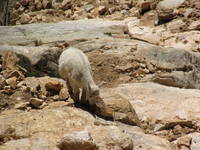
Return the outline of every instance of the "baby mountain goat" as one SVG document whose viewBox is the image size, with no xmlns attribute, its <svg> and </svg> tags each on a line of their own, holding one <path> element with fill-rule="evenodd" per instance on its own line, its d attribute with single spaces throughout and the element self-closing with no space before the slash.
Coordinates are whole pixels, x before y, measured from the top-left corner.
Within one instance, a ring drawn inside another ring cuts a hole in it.
<svg viewBox="0 0 200 150">
<path fill-rule="evenodd" d="M 74 99 L 76 101 L 81 100 L 82 103 L 83 102 L 89 101 L 89 105 L 93 103 L 90 98 L 94 96 L 98 96 L 99 94 L 99 88 L 94 82 L 92 75 L 91 67 L 87 57 L 81 50 L 74 48 L 71 47 L 66 50 L 60 55 L 59 62 L 59 73 L 61 77 L 65 80 L 66 80 L 68 88 L 70 94 Z M 81 98 L 80 100 L 80 97 L 80 89 L 82 89 Z"/>
</svg>

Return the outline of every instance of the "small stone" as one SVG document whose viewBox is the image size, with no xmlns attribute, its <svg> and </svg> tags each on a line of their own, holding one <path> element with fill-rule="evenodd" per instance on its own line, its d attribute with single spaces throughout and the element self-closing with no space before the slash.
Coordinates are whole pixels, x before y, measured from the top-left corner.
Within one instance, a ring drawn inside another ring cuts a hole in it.
<svg viewBox="0 0 200 150">
<path fill-rule="evenodd" d="M 34 106 L 36 108 L 40 108 L 38 107 L 42 105 L 44 101 L 41 99 L 35 98 L 31 98 L 30 100 L 30 104 Z"/>
<path fill-rule="evenodd" d="M 98 11 L 99 15 L 101 15 L 105 14 L 105 13 L 107 10 L 108 9 L 104 6 L 99 6 Z"/>
<path fill-rule="evenodd" d="M 41 109 L 42 109 L 47 106 L 49 105 L 45 102 L 43 102 L 43 104 L 38 107 Z"/>
<path fill-rule="evenodd" d="M 11 88 L 15 89 L 16 87 L 17 82 L 17 78 L 16 77 L 12 77 L 10 78 L 5 80 L 6 84 L 11 86 Z"/>
<path fill-rule="evenodd" d="M 19 20 L 21 24 L 25 24 L 29 23 L 30 20 L 31 22 L 31 18 L 28 14 L 24 14 L 24 13 L 20 16 L 20 20 Z"/>
<path fill-rule="evenodd" d="M 71 0 L 63 0 L 62 4 L 61 5 L 62 9 L 66 10 L 70 8 L 71 4 Z"/>
<path fill-rule="evenodd" d="M 94 10 L 94 5 L 90 4 L 84 6 L 84 10 L 87 12 L 90 12 L 93 8 Z"/>
<path fill-rule="evenodd" d="M 70 9 L 65 11 L 64 12 L 65 17 L 69 17 L 68 18 L 72 15 L 72 11 Z"/>
<path fill-rule="evenodd" d="M 47 91 L 54 90 L 58 92 L 60 91 L 63 85 L 57 80 L 52 80 L 48 82 L 45 84 L 45 87 Z"/>
<path fill-rule="evenodd" d="M 22 81 L 20 82 L 15 86 L 18 88 L 19 88 L 25 85 L 25 83 L 26 82 Z"/>
<path fill-rule="evenodd" d="M 8 86 L 3 87 L 5 88 L 3 89 L 8 90 L 12 87 L 8 85 Z"/>
<path fill-rule="evenodd" d="M 140 15 L 139 9 L 135 7 L 131 8 L 129 11 L 131 16 L 134 17 L 139 17 Z"/>
<path fill-rule="evenodd" d="M 51 97 L 54 101 L 56 101 L 60 100 L 59 97 L 59 95 L 55 95 Z"/>
<path fill-rule="evenodd" d="M 143 0 L 139 0 L 137 5 L 141 8 L 140 9 L 141 13 L 143 13 L 150 10 L 151 8 L 151 2 L 149 1 Z"/>
<path fill-rule="evenodd" d="M 191 143 L 192 138 L 188 136 L 184 136 L 186 137 L 180 137 L 182 138 L 178 139 L 177 144 L 179 146 L 183 145 L 189 147 Z"/>
<path fill-rule="evenodd" d="M 21 102 L 17 104 L 13 107 L 16 109 L 24 109 L 28 106 L 29 102 Z"/>
<path fill-rule="evenodd" d="M 5 70 L 3 71 L 2 71 L 4 78 L 8 79 L 9 78 L 16 77 L 18 81 L 21 80 L 25 79 L 24 78 L 24 76 L 20 71 L 14 70 L 15 71 L 9 70 Z"/>
<path fill-rule="evenodd" d="M 43 9 L 42 8 L 42 2 L 39 0 L 35 0 L 34 4 L 35 4 L 37 10 Z"/>
<path fill-rule="evenodd" d="M 48 9 L 52 7 L 50 0 L 43 0 L 42 2 L 43 8 Z"/>
<path fill-rule="evenodd" d="M 60 100 L 64 100 L 68 98 L 69 98 L 69 94 L 67 88 L 62 88 L 59 93 L 59 98 Z"/>
</svg>

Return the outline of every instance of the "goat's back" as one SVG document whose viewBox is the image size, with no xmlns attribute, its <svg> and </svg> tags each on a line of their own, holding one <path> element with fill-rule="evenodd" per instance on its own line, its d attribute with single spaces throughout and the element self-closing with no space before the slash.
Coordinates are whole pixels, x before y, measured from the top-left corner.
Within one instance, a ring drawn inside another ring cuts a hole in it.
<svg viewBox="0 0 200 150">
<path fill-rule="evenodd" d="M 74 48 L 73 49 L 72 47 L 67 49 L 60 55 L 59 62 L 59 72 L 62 77 L 65 78 L 68 73 L 73 73 L 78 76 L 82 76 L 85 72 L 89 71 L 89 72 L 91 71 L 90 64 L 87 57 L 81 50 Z"/>
</svg>

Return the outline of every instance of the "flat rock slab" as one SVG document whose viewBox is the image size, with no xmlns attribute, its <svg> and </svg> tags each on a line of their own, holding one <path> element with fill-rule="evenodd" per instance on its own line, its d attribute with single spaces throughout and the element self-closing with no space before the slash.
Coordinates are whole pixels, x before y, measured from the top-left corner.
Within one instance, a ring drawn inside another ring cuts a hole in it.
<svg viewBox="0 0 200 150">
<path fill-rule="evenodd" d="M 115 94 L 113 93 L 119 94 L 123 97 L 129 99 L 133 107 L 138 115 L 139 119 L 144 120 L 148 118 L 155 121 L 157 120 L 161 120 L 161 121 L 166 123 L 171 121 L 172 120 L 176 119 L 185 120 L 196 120 L 196 121 L 200 120 L 200 113 L 199 109 L 200 101 L 200 92 L 199 90 L 187 89 L 183 89 L 171 87 L 168 87 L 154 83 L 134 83 L 132 84 L 123 84 L 115 88 L 112 88 L 102 89 L 101 92 L 102 95 L 109 95 L 110 93 Z"/>
<path fill-rule="evenodd" d="M 115 28 L 115 27 L 119 26 L 123 26 L 126 24 L 122 21 L 113 21 L 99 20 L 94 19 L 90 20 L 67 21 L 58 23 L 34 24 L 24 25 L 20 25 L 8 27 L 0 27 L 0 44 L 19 45 L 33 45 L 38 41 L 40 41 L 40 43 L 51 43 L 60 41 L 64 41 L 83 40 L 99 38 L 104 37 L 110 37 L 111 33 L 115 31 L 120 31 Z"/>
</svg>

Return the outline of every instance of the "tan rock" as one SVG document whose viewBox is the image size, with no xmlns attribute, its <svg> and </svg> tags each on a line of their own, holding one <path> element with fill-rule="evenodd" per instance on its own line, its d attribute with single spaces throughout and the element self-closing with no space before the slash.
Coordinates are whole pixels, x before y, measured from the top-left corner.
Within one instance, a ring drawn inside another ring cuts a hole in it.
<svg viewBox="0 0 200 150">
<path fill-rule="evenodd" d="M 0 76 L 0 89 L 3 89 L 6 84 L 5 79 L 1 74 Z"/>
<path fill-rule="evenodd" d="M 66 10 L 70 8 L 69 7 L 71 6 L 71 1 L 69 0 L 63 0 L 61 5 L 62 9 Z"/>
<path fill-rule="evenodd" d="M 135 7 L 133 7 L 128 11 L 130 12 L 130 16 L 133 17 L 139 17 L 140 15 L 139 9 Z"/>
<path fill-rule="evenodd" d="M 176 119 L 176 125 L 179 124 L 190 124 L 191 126 L 191 120 L 196 120 L 198 123 L 200 114 L 198 112 L 199 101 L 198 100 L 199 90 L 189 89 L 184 89 L 172 87 L 168 87 L 154 83 L 135 83 L 133 84 L 125 84 L 121 85 L 116 88 L 108 88 L 101 91 L 101 93 L 106 93 L 114 95 L 118 95 L 119 94 L 123 97 L 127 98 L 131 103 L 137 114 L 140 120 L 145 120 L 145 118 L 148 118 L 155 121 L 160 119 L 163 123 L 168 124 L 175 121 Z M 180 121 L 182 120 L 187 120 L 185 121 Z"/>
<path fill-rule="evenodd" d="M 177 142 L 177 145 L 178 147 L 183 146 L 189 147 L 191 143 L 192 138 L 188 136 L 184 136 L 184 137 L 179 138 Z"/>
<path fill-rule="evenodd" d="M 17 79 L 14 75 L 14 77 L 9 78 L 5 80 L 6 84 L 10 86 L 11 86 L 11 88 L 15 89 L 17 84 Z"/>
<path fill-rule="evenodd" d="M 185 31 L 187 32 L 182 32 L 177 34 L 173 36 L 173 35 L 169 38 L 165 40 L 164 45 L 166 45 L 166 47 L 172 47 L 182 49 L 189 51 L 193 51 L 195 52 L 199 51 L 199 46 L 198 42 L 200 38 L 200 34 L 199 31 Z"/>
<path fill-rule="evenodd" d="M 148 26 L 153 27 L 157 24 L 157 13 L 154 11 L 150 11 L 146 13 L 141 17 L 140 21 L 140 25 L 144 26 Z"/>
<path fill-rule="evenodd" d="M 158 13 L 158 19 L 159 23 L 162 23 L 167 22 L 173 19 L 174 13 L 173 15 L 173 10 L 176 8 L 180 7 L 182 3 L 183 4 L 186 1 L 184 0 L 163 0 L 159 2 L 156 9 L 157 9 Z"/>
<path fill-rule="evenodd" d="M 187 25 L 183 20 L 179 19 L 175 20 L 174 20 L 168 23 L 167 26 L 168 30 L 169 30 L 173 33 L 180 32 L 186 30 L 187 26 Z"/>
<path fill-rule="evenodd" d="M 22 110 L 26 109 L 29 103 L 30 102 L 21 102 L 17 104 L 13 107 L 16 109 L 20 109 Z"/>
<path fill-rule="evenodd" d="M 133 135 L 132 136 L 134 147 L 134 149 L 132 150 L 149 150 L 147 149 L 154 150 L 172 150 L 170 145 L 169 141 L 166 140 L 166 139 L 158 137 L 159 136 L 149 135 L 151 134 L 146 134 L 139 132 L 133 132 L 129 135 Z"/>
<path fill-rule="evenodd" d="M 48 104 L 44 109 L 50 109 L 55 108 L 53 109 L 57 108 L 68 107 L 68 106 L 70 107 L 74 107 L 74 103 L 73 99 L 70 98 L 66 101 L 56 101 Z"/>
<path fill-rule="evenodd" d="M 0 54 L 2 57 L 2 69 L 5 70 L 17 70 L 17 66 L 16 65 L 19 60 L 17 56 L 14 52 L 8 51 L 2 51 Z"/>
<path fill-rule="evenodd" d="M 48 97 L 57 95 L 61 97 L 58 98 L 62 100 L 68 98 L 69 96 L 66 85 L 67 84 L 63 81 L 55 78 L 51 78 L 46 76 L 44 77 L 37 78 L 33 77 L 29 77 L 25 79 L 25 83 L 27 86 L 28 87 L 32 88 L 32 91 L 36 93 L 40 91 L 41 97 L 42 95 Z"/>
<path fill-rule="evenodd" d="M 17 110 L 10 110 L 1 112 L 0 119 L 0 136 L 5 139 L 3 145 L 0 145 L 0 149 L 8 150 L 13 149 L 20 149 L 27 150 L 25 149 L 40 150 L 44 150 L 44 147 L 48 147 L 48 149 L 57 150 L 56 147 L 57 141 L 61 139 L 64 134 L 70 133 L 74 131 L 79 131 L 84 130 L 88 127 L 92 127 L 95 119 L 92 115 L 87 112 L 83 111 L 83 110 L 70 107 L 64 107 L 62 108 L 37 110 L 29 111 L 29 112 Z M 1 135 L 9 130 L 12 130 L 11 134 L 4 138 L 5 134 Z M 10 140 L 14 137 L 18 138 L 16 139 Z M 21 139 L 19 138 L 24 137 Z"/>
<path fill-rule="evenodd" d="M 52 0 L 52 7 L 53 9 L 57 9 L 58 10 L 60 8 L 62 8 L 62 3 L 57 2 L 56 0 Z"/>
<path fill-rule="evenodd" d="M 63 86 L 58 80 L 50 80 L 49 82 L 45 83 L 45 87 L 47 91 L 54 90 L 58 92 L 60 91 Z"/>
<path fill-rule="evenodd" d="M 154 1 L 150 0 L 139 0 L 137 3 L 138 7 L 140 7 L 141 14 L 142 13 L 143 13 L 150 10 L 151 8 L 151 3 Z"/>
<path fill-rule="evenodd" d="M 87 131 L 80 131 L 78 132 L 73 132 L 69 134 L 65 134 L 63 138 L 59 141 L 58 146 L 61 150 L 95 150 L 99 149 L 97 147 L 94 143 L 91 137 L 89 132 Z"/>
<path fill-rule="evenodd" d="M 104 6 L 100 6 L 99 5 L 98 10 L 99 15 L 101 15 L 105 14 L 105 13 L 107 10 L 108 9 Z"/>
<path fill-rule="evenodd" d="M 198 150 L 200 147 L 200 133 L 194 132 L 195 133 L 191 133 L 187 135 L 183 136 L 172 142 L 173 146 L 178 150 L 181 146 L 181 148 L 184 147 L 188 148 L 190 150 Z"/>
<path fill-rule="evenodd" d="M 29 0 L 21 0 L 20 3 L 22 6 L 27 6 L 29 4 Z"/>
<path fill-rule="evenodd" d="M 42 4 L 44 9 L 47 9 L 52 7 L 51 4 L 51 0 L 42 0 Z"/>
<path fill-rule="evenodd" d="M 93 8 L 94 10 L 94 5 L 90 4 L 89 4 L 87 5 L 86 5 L 83 7 L 86 12 L 90 12 Z"/>
<path fill-rule="evenodd" d="M 65 100 L 69 98 L 69 94 L 67 88 L 62 88 L 59 93 L 59 99 L 61 100 Z"/>
<path fill-rule="evenodd" d="M 182 4 L 186 1 L 184 0 L 163 0 L 159 2 L 157 6 L 157 9 L 164 10 L 174 9 L 179 7 L 180 5 L 181 7 L 181 3 Z"/>
<path fill-rule="evenodd" d="M 128 32 L 132 38 L 140 39 L 144 41 L 146 41 L 150 43 L 158 45 L 162 45 L 162 41 L 163 31 L 164 31 L 166 30 L 161 27 L 153 28 L 149 26 L 144 26 L 140 24 L 142 24 L 139 19 L 135 18 L 133 19 L 127 23 Z M 153 37 L 155 38 L 152 38 Z"/>
<path fill-rule="evenodd" d="M 193 22 L 189 25 L 188 29 L 191 30 L 200 30 L 200 20 L 198 20 Z"/>
<path fill-rule="evenodd" d="M 20 17 L 20 21 L 19 19 L 20 24 L 28 24 L 31 19 L 31 17 L 27 14 L 23 13 Z"/>
<path fill-rule="evenodd" d="M 118 128 L 115 126 L 104 126 L 106 127 L 101 126 L 97 126 L 90 131 L 91 135 L 92 138 L 94 142 L 99 148 L 99 150 L 112 150 L 110 149 L 117 150 L 133 150 L 134 145 L 133 144 L 132 140 L 129 135 L 128 135 L 124 133 Z"/>
<path fill-rule="evenodd" d="M 34 4 L 35 4 L 37 10 L 43 9 L 42 8 L 42 0 L 34 0 Z"/>
<path fill-rule="evenodd" d="M 44 101 L 41 99 L 36 98 L 32 98 L 30 99 L 30 103 L 34 108 L 38 108 L 42 105 Z"/>
<path fill-rule="evenodd" d="M 140 125 L 140 123 L 137 115 L 134 109 L 126 98 L 123 97 L 118 94 L 113 94 L 105 92 L 106 90 L 104 92 L 100 92 L 100 96 L 101 98 L 95 100 L 95 112 L 101 116 L 104 117 L 112 118 L 114 120 L 129 124 L 136 125 Z"/>
<path fill-rule="evenodd" d="M 4 78 L 8 79 L 9 78 L 16 77 L 18 81 L 20 81 L 24 79 L 25 78 L 22 72 L 15 70 L 6 70 L 2 71 L 2 73 L 4 77 Z"/>
<path fill-rule="evenodd" d="M 70 10 L 66 10 L 64 13 L 66 17 L 70 17 L 72 15 L 72 11 L 69 9 Z"/>
</svg>

